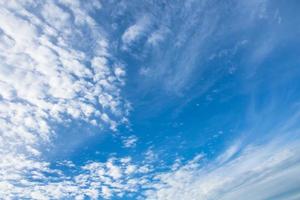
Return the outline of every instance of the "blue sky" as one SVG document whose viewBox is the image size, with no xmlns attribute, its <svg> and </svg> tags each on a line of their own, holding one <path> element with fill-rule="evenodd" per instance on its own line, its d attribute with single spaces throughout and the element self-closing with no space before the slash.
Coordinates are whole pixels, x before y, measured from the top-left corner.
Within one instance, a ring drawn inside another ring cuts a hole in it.
<svg viewBox="0 0 300 200">
<path fill-rule="evenodd" d="M 23 0 L 10 2 L 0 1 L 0 199 L 70 199 L 83 200 L 87 199 L 208 200 L 231 200 L 235 199 L 254 200 L 300 200 L 300 128 L 298 123 L 300 115 L 300 57 L 299 1 L 262 0 L 240 1 L 235 0 L 137 1 L 110 0 L 105 1 L 55 0 L 43 1 Z"/>
</svg>

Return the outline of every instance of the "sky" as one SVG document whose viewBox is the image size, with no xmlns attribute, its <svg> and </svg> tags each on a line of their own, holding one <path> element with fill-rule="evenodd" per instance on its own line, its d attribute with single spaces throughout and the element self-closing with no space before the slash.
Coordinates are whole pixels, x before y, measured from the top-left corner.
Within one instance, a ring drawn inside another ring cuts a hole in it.
<svg viewBox="0 0 300 200">
<path fill-rule="evenodd" d="M 281 0 L 131 0 L 96 0 L 92 1 L 70 0 L 0 0 L 0 199 L 9 200 L 72 200 L 237 200 L 300 200 L 300 103 L 300 2 L 296 0 L 285 1 Z"/>
</svg>

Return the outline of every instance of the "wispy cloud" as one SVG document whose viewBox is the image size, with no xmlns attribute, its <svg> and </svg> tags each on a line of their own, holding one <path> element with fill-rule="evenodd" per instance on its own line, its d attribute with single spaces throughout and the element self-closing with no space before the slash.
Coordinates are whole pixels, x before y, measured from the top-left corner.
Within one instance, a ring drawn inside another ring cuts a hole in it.
<svg viewBox="0 0 300 200">
<path fill-rule="evenodd" d="M 132 135 L 128 137 L 123 140 L 124 147 L 129 148 L 135 147 L 138 140 L 138 138 L 134 135 Z"/>
<path fill-rule="evenodd" d="M 157 199 L 161 200 L 176 199 L 189 199 L 193 200 L 202 199 L 248 199 L 295 199 L 300 196 L 299 189 L 300 179 L 298 178 L 300 170 L 299 144 L 299 140 L 290 142 L 275 140 L 269 143 L 261 145 L 249 145 L 243 148 L 243 150 L 234 157 L 224 162 L 218 162 L 229 155 L 227 152 L 232 150 L 235 146 L 229 148 L 229 150 L 219 156 L 216 160 L 209 163 L 200 160 L 192 161 L 174 170 L 159 174 L 154 178 L 158 181 L 153 185 L 154 191 L 148 193 L 147 199 Z"/>
<path fill-rule="evenodd" d="M 184 2 L 176 1 L 171 4 L 164 2 L 160 4 L 153 3 L 153 9 L 142 8 L 132 13 L 133 16 L 139 16 L 142 14 L 151 16 L 151 25 L 146 34 L 142 31 L 133 31 L 142 34 L 147 38 L 141 42 L 134 53 L 134 57 L 141 61 L 140 65 L 147 69 L 147 76 L 140 77 L 139 85 L 141 92 L 148 91 L 155 86 L 159 90 L 163 90 L 164 93 L 182 95 L 192 90 L 197 90 L 197 96 L 204 93 L 214 86 L 221 79 L 233 71 L 230 63 L 236 62 L 235 71 L 249 69 L 247 73 L 252 74 L 273 51 L 275 47 L 285 34 L 286 29 L 279 31 L 277 20 L 279 13 L 277 5 L 267 0 L 258 1 L 242 2 L 234 1 L 230 3 L 227 1 L 220 2 L 214 1 L 190 1 Z M 146 27 L 139 25 L 145 23 L 137 23 L 129 27 L 127 31 L 132 29 L 145 30 L 144 28 L 134 28 L 137 27 Z M 229 53 L 221 55 L 213 60 L 209 59 L 214 55 L 221 54 L 225 47 Z M 233 61 L 236 54 L 240 55 L 242 60 L 247 60 L 247 64 L 240 62 L 240 60 Z M 259 29 L 260 23 L 264 25 L 264 32 L 257 33 L 255 30 Z M 247 54 L 239 54 L 245 50 L 247 50 Z M 226 63 L 218 64 L 222 60 L 226 60 Z M 248 42 L 244 45 L 240 45 L 244 41 Z M 215 65 L 212 71 L 210 65 Z M 255 61 L 250 64 L 249 60 Z"/>
<path fill-rule="evenodd" d="M 260 114 L 264 118 L 263 122 L 264 126 L 259 123 L 263 119 L 251 116 L 251 125 L 244 130 L 241 137 L 226 148 L 214 158 L 206 159 L 205 155 L 201 154 L 197 155 L 195 159 L 189 160 L 184 163 L 175 162 L 174 167 L 159 173 L 155 173 L 152 184 L 150 183 L 152 190 L 147 191 L 147 199 L 156 199 L 160 200 L 177 199 L 189 199 L 193 200 L 204 199 L 208 200 L 217 199 L 225 200 L 238 199 L 259 199 L 263 200 L 272 199 L 297 199 L 300 195 L 300 153 L 300 130 L 297 121 L 299 118 L 299 106 L 287 106 L 288 114 L 283 112 L 286 120 L 278 122 L 279 116 L 272 116 L 271 108 L 260 109 Z"/>
<path fill-rule="evenodd" d="M 157 30 L 156 30 L 150 34 L 147 40 L 148 43 L 152 45 L 157 45 L 161 42 L 165 40 L 165 38 L 170 31 L 165 27 L 162 27 Z"/>
<path fill-rule="evenodd" d="M 151 20 L 150 20 L 149 16 L 145 15 L 138 19 L 137 22 L 130 26 L 126 29 L 122 36 L 122 40 L 124 44 L 124 48 L 125 48 L 138 39 L 145 34 L 148 29 L 150 24 L 151 24 Z"/>
</svg>

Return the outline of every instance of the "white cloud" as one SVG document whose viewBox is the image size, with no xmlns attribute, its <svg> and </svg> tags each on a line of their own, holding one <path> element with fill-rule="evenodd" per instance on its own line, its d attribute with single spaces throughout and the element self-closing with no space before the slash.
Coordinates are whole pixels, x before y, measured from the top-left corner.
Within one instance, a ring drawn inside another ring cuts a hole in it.
<svg viewBox="0 0 300 200">
<path fill-rule="evenodd" d="M 280 199 L 294 199 L 299 196 L 300 174 L 299 155 L 300 149 L 299 140 L 287 142 L 287 141 L 275 140 L 267 144 L 261 145 L 249 145 L 242 150 L 238 155 L 232 158 L 233 152 L 237 153 L 237 148 L 236 144 L 231 147 L 214 161 L 208 164 L 204 164 L 197 159 L 168 172 L 158 174 L 155 178 L 158 181 L 152 186 L 154 190 L 147 192 L 147 199 L 166 200 L 170 199 L 174 200 L 179 199 L 189 199 L 193 200 L 204 199 L 208 200 L 213 199 L 227 200 L 232 199 L 262 199 L 260 200 L 273 198 Z"/>
<path fill-rule="evenodd" d="M 164 40 L 169 31 L 167 28 L 161 28 L 151 33 L 147 40 L 148 43 L 152 45 L 156 45 Z"/>
<path fill-rule="evenodd" d="M 150 18 L 147 16 L 143 16 L 133 25 L 132 25 L 126 29 L 122 36 L 122 40 L 125 46 L 129 45 L 136 40 L 138 40 L 147 30 L 150 24 Z"/>
<path fill-rule="evenodd" d="M 91 179 L 90 170 L 83 168 L 79 174 L 74 177 L 67 177 L 62 171 L 51 169 L 50 163 L 43 161 L 43 149 L 52 145 L 52 140 L 56 133 L 51 124 L 66 124 L 73 120 L 80 120 L 99 127 L 109 127 L 115 131 L 120 123 L 126 122 L 129 109 L 129 104 L 121 96 L 121 88 L 124 84 L 125 69 L 117 63 L 108 62 L 111 56 L 109 52 L 109 44 L 98 24 L 88 13 L 94 9 L 100 9 L 102 5 L 94 3 L 90 5 L 85 1 L 84 5 L 79 1 L 63 1 L 51 1 L 0 1 L 0 123 L 0 198 L 60 199 L 64 197 L 72 196 L 80 199 L 79 193 L 96 198 L 102 195 L 107 197 L 115 191 L 109 188 L 100 190 L 99 182 L 80 182 L 82 178 Z M 111 177 L 103 177 L 107 184 L 117 188 L 118 184 L 122 187 L 118 181 L 125 169 L 120 169 L 111 163 L 109 171 Z M 68 162 L 68 167 L 76 167 Z M 84 184 L 90 184 L 89 188 Z"/>
<path fill-rule="evenodd" d="M 138 140 L 138 138 L 136 136 L 132 135 L 123 140 L 124 147 L 128 148 L 135 147 Z"/>
<path fill-rule="evenodd" d="M 131 163 L 130 159 L 111 159 L 106 162 L 90 162 L 78 169 L 78 168 L 73 176 L 68 176 L 59 170 L 50 170 L 47 163 L 34 161 L 30 162 L 28 159 L 19 157 L 3 157 L 4 161 L 13 165 L 8 174 L 8 168 L 2 175 L 1 173 L 2 178 L 0 182 L 0 197 L 15 198 L 46 199 L 62 199 L 66 198 L 79 199 L 84 199 L 84 197 L 91 199 L 109 199 L 115 195 L 120 196 L 137 191 L 141 186 L 138 180 L 144 174 L 138 170 L 128 173 L 128 169 L 132 169 L 134 165 Z M 60 165 L 69 169 L 74 167 L 72 163 L 68 162 L 60 163 Z M 27 173 L 23 175 L 18 173 L 21 171 Z M 47 176 L 46 174 L 52 174 L 52 176 Z"/>
</svg>

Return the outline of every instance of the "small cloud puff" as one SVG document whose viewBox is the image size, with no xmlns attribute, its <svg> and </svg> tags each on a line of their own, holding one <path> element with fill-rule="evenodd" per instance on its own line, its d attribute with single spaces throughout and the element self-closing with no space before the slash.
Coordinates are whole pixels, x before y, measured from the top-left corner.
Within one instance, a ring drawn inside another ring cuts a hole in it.
<svg viewBox="0 0 300 200">
<path fill-rule="evenodd" d="M 128 148 L 132 148 L 135 147 L 138 140 L 138 138 L 136 136 L 132 135 L 123 140 L 123 143 L 124 147 Z"/>
<path fill-rule="evenodd" d="M 163 41 L 168 33 L 169 33 L 169 30 L 166 28 L 161 28 L 155 31 L 150 34 L 147 40 L 148 43 L 152 45 L 156 45 Z"/>
<path fill-rule="evenodd" d="M 125 49 L 132 43 L 137 40 L 148 31 L 149 25 L 150 27 L 151 22 L 150 18 L 148 16 L 144 16 L 139 19 L 138 19 L 136 23 L 128 27 L 125 31 L 122 36 L 122 39 L 124 46 Z"/>
</svg>

